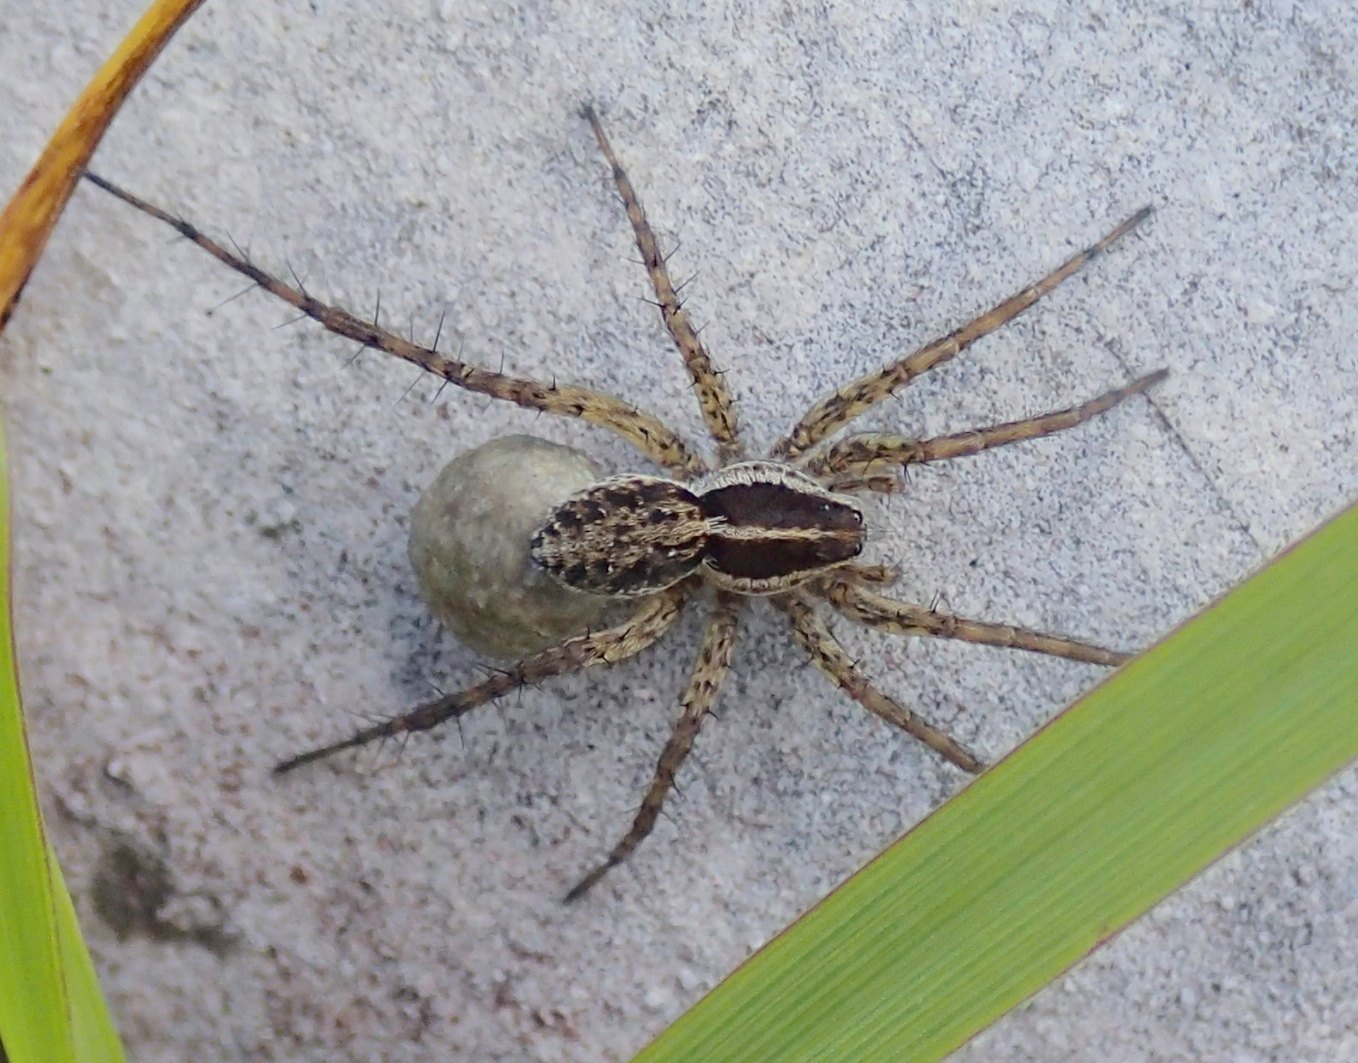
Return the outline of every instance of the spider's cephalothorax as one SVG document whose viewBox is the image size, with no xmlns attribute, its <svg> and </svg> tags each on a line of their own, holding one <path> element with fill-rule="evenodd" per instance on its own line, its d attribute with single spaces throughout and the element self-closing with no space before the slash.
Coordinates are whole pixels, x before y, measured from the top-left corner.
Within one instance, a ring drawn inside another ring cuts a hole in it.
<svg viewBox="0 0 1358 1063">
<path fill-rule="evenodd" d="M 878 717 L 913 736 L 963 770 L 977 772 L 983 764 L 971 751 L 875 686 L 832 633 L 820 607 L 828 606 L 843 620 L 901 635 L 956 639 L 1108 666 L 1123 662 L 1127 655 L 1074 639 L 951 615 L 880 594 L 890 571 L 854 561 L 863 545 L 862 513 L 846 493 L 896 491 L 907 466 L 956 458 L 1070 429 L 1143 392 L 1167 374 L 1161 369 L 1069 408 L 959 433 L 923 439 L 878 432 L 834 438 L 855 418 L 1029 308 L 1150 215 L 1146 207 L 1047 275 L 954 330 L 826 394 L 774 445 L 767 460 L 746 462 L 728 386 L 687 318 L 638 197 L 591 107 L 583 110 L 623 202 L 664 323 L 683 360 L 721 462 L 713 469 L 670 427 L 625 401 L 587 388 L 519 378 L 462 362 L 416 343 L 281 281 L 189 224 L 90 174 L 91 181 L 165 223 L 258 286 L 339 335 L 413 363 L 458 387 L 542 412 L 578 418 L 616 432 L 669 475 L 609 479 L 560 502 L 524 548 L 539 565 L 567 586 L 633 601 L 631 616 L 614 626 L 568 638 L 466 687 L 277 765 L 281 772 L 375 740 L 428 730 L 531 683 L 588 666 L 617 663 L 645 650 L 669 631 L 700 584 L 716 588 L 711 613 L 681 705 L 682 709 L 630 828 L 608 855 L 566 895 L 574 900 L 631 854 L 652 829 L 728 670 L 741 611 L 750 595 L 763 595 L 783 614 L 798 645 L 833 682 Z"/>
<path fill-rule="evenodd" d="M 534 559 L 564 584 L 589 593 L 635 597 L 660 591 L 699 571 L 717 587 L 734 593 L 757 595 L 783 592 L 855 559 L 863 550 L 863 513 L 855 503 L 778 461 L 748 461 L 731 464 L 690 488 L 673 480 L 647 476 L 620 476 L 595 485 L 566 500 L 553 511 L 530 545 Z"/>
</svg>

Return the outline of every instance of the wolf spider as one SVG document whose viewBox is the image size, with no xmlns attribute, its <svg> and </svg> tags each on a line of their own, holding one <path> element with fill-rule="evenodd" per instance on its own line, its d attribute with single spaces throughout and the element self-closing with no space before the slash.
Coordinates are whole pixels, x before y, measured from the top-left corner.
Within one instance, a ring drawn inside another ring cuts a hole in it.
<svg viewBox="0 0 1358 1063">
<path fill-rule="evenodd" d="M 228 250 L 195 227 L 90 173 L 91 182 L 168 225 L 218 260 L 332 332 L 406 360 L 454 385 L 534 410 L 581 419 L 617 433 L 669 476 L 624 476 L 605 481 L 558 505 L 526 548 L 558 580 L 586 591 L 635 599 L 635 609 L 622 623 L 567 639 L 463 689 L 277 764 L 278 774 L 374 740 L 428 730 L 525 686 L 567 672 L 635 657 L 665 635 L 703 584 L 711 585 L 713 604 L 677 719 L 631 827 L 603 860 L 570 890 L 565 900 L 576 900 L 629 855 L 651 831 L 728 670 L 742 610 L 750 596 L 763 596 L 784 615 L 794 639 L 819 669 L 867 710 L 922 742 L 963 771 L 978 773 L 984 764 L 963 745 L 876 687 L 837 640 L 818 607 L 822 603 L 850 622 L 899 635 L 944 638 L 1018 649 L 1102 666 L 1117 666 L 1129 655 L 1065 637 L 964 618 L 890 598 L 879 590 L 893 578 L 889 570 L 856 562 L 864 540 L 863 514 L 850 495 L 861 492 L 895 493 L 909 465 L 956 458 L 1070 429 L 1096 417 L 1167 376 L 1163 368 L 1070 408 L 954 434 L 921 439 L 867 432 L 832 440 L 855 418 L 1026 310 L 1145 220 L 1151 208 L 1142 209 L 1052 272 L 948 334 L 835 390 L 816 402 L 762 460 L 746 460 L 727 383 L 689 321 L 643 208 L 592 107 L 580 111 L 594 133 L 631 224 L 664 323 L 683 361 L 720 461 L 712 467 L 671 428 L 619 398 L 581 387 L 516 377 L 469 364 L 429 349 L 261 271 L 238 249 Z"/>
</svg>

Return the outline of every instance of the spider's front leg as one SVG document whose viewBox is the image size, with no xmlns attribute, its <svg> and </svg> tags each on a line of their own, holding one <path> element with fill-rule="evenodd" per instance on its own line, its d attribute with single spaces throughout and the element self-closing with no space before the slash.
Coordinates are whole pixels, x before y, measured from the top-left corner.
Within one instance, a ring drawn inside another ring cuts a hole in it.
<svg viewBox="0 0 1358 1063">
<path fill-rule="evenodd" d="M 624 861 L 652 831 L 677 774 L 692 748 L 703 721 L 711 711 L 729 667 L 743 601 L 738 595 L 718 593 L 715 611 L 706 628 L 698 657 L 681 700 L 682 712 L 659 758 L 651 784 L 629 830 L 610 852 L 607 858 L 577 883 L 565 896 L 567 903 L 579 899 L 611 869 Z"/>
<path fill-rule="evenodd" d="M 428 730 L 520 688 L 559 675 L 597 665 L 614 664 L 641 653 L 666 633 L 678 618 L 691 584 L 688 580 L 649 598 L 625 622 L 598 632 L 573 638 L 544 650 L 465 689 L 433 700 L 411 711 L 359 731 L 345 739 L 287 758 L 273 769 L 279 775 L 347 749 L 395 736 Z"/>
</svg>

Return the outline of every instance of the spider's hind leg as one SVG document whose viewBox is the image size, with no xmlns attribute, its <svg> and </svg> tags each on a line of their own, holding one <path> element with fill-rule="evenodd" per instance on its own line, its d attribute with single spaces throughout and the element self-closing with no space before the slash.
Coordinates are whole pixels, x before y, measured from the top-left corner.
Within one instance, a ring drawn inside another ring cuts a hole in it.
<svg viewBox="0 0 1358 1063">
<path fill-rule="evenodd" d="M 480 682 L 363 729 L 342 740 L 288 758 L 274 767 L 275 774 L 282 774 L 347 749 L 356 748 L 378 740 L 428 730 L 520 688 L 562 674 L 597 665 L 619 663 L 647 649 L 670 629 L 680 614 L 690 584 L 680 584 L 650 598 L 626 620 L 616 626 L 568 640 L 502 670 L 496 670 Z"/>
<path fill-rule="evenodd" d="M 610 168 L 615 185 L 626 210 L 664 322 L 682 358 L 694 386 L 705 423 L 720 449 L 722 465 L 741 458 L 733 401 L 723 375 L 714 366 L 709 355 L 690 322 L 670 278 L 665 260 L 638 196 L 608 139 L 594 108 L 587 104 L 581 109 Z"/>
<path fill-rule="evenodd" d="M 711 711 L 729 666 L 743 600 L 736 595 L 722 594 L 705 631 L 697 659 L 681 701 L 682 712 L 659 758 L 653 778 L 631 827 L 602 863 L 593 869 L 566 894 L 565 902 L 578 900 L 611 869 L 624 861 L 652 831 L 679 769 L 689 754 L 704 719 Z"/>
</svg>

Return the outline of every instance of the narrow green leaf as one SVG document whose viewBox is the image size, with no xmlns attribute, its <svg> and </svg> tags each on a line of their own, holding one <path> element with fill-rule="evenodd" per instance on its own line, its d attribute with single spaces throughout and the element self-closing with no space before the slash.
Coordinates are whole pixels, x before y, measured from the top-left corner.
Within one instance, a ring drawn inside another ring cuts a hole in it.
<svg viewBox="0 0 1358 1063">
<path fill-rule="evenodd" d="M 903 838 L 732 975 L 637 1057 L 639 1061 L 937 1060 L 959 1046 L 1358 756 L 1358 506 L 1345 512 L 1108 680 Z"/>
<path fill-rule="evenodd" d="M 20 701 L 14 649 L 9 585 L 8 494 L 3 433 L 0 429 L 0 1042 L 11 1061 L 116 1063 L 124 1057 L 107 1011 L 56 860 L 46 841 L 29 757 Z"/>
<path fill-rule="evenodd" d="M 7 482 L 4 475 L 4 442 L 0 432 L 0 1059 L 113 1063 L 124 1058 L 112 1026 L 56 860 L 45 839 L 27 747 L 13 647 L 9 587 Z M 8 204 L 0 210 L 0 333 L 94 149 L 126 98 L 181 24 L 196 10 L 202 0 L 153 0 L 141 19 L 86 87 Z"/>
</svg>

